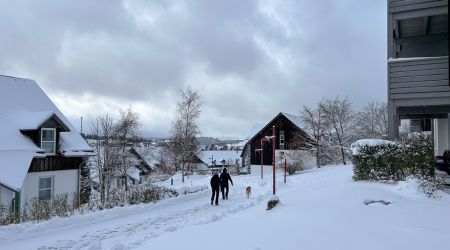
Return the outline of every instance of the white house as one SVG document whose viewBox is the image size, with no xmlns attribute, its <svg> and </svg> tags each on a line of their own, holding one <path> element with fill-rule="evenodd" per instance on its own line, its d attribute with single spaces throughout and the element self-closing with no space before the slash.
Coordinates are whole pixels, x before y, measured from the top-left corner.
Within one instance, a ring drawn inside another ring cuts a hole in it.
<svg viewBox="0 0 450 250">
<path fill-rule="evenodd" d="M 34 80 L 0 75 L 0 183 L 0 203 L 14 205 L 16 210 L 23 206 L 25 201 L 35 197 L 43 199 L 50 199 L 56 195 L 64 193 L 79 193 L 79 186 L 80 168 L 84 158 L 93 155 L 93 151 L 75 128 L 54 104 Z"/>
</svg>

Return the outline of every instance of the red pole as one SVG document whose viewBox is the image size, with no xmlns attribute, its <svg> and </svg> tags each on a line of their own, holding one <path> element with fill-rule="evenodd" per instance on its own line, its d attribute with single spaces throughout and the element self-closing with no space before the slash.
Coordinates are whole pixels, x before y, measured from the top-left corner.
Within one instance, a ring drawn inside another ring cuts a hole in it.
<svg viewBox="0 0 450 250">
<path fill-rule="evenodd" d="M 263 142 L 261 139 L 261 179 L 263 179 Z"/>
<path fill-rule="evenodd" d="M 272 136 L 273 148 L 273 194 L 274 196 L 276 194 L 275 189 L 276 191 L 275 182 L 275 166 L 276 168 L 275 162 L 276 158 L 275 157 L 275 145 L 276 141 L 275 130 L 275 126 L 273 126 L 272 130 L 272 134 L 273 138 Z"/>
<path fill-rule="evenodd" d="M 286 159 L 284 159 L 284 183 L 286 183 Z"/>
</svg>

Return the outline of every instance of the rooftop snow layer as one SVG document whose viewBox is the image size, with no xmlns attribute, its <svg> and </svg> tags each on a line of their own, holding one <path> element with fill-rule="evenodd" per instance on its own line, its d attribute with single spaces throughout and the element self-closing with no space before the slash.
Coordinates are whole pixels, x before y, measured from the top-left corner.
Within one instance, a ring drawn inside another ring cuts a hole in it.
<svg viewBox="0 0 450 250">
<path fill-rule="evenodd" d="M 75 152 L 79 152 L 86 156 L 86 152 L 94 152 L 80 135 L 76 129 L 55 105 L 38 85 L 35 81 L 26 79 L 4 76 L 0 76 L 0 147 L 0 183 L 4 184 L 13 189 L 20 189 L 33 157 L 45 157 L 41 153 L 44 151 L 36 145 L 30 138 L 22 134 L 20 130 L 35 130 L 50 117 L 54 115 L 69 128 L 70 132 L 61 132 L 59 150 L 69 152 L 74 157 Z"/>
</svg>

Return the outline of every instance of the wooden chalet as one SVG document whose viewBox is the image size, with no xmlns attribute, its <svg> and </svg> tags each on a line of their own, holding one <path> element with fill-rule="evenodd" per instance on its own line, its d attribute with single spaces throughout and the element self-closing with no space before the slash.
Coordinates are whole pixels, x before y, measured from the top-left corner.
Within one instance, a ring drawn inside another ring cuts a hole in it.
<svg viewBox="0 0 450 250">
<path fill-rule="evenodd" d="M 263 148 L 263 165 L 272 165 L 273 152 L 271 143 L 267 142 L 260 143 L 265 136 L 272 136 L 272 128 L 275 127 L 276 142 L 275 147 L 276 151 L 285 150 L 300 150 L 311 149 L 313 146 L 311 138 L 301 127 L 303 127 L 302 120 L 298 117 L 286 113 L 280 112 L 280 113 L 253 135 L 245 145 L 241 154 L 243 167 L 246 166 L 248 167 L 256 165 L 261 165 L 261 157 L 260 152 L 254 151 L 257 149 Z"/>
</svg>

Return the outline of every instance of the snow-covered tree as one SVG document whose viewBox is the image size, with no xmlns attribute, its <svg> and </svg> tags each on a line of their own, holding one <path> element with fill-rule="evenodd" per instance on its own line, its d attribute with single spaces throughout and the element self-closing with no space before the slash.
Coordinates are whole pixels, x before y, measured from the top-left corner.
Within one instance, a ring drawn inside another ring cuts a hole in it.
<svg viewBox="0 0 450 250">
<path fill-rule="evenodd" d="M 92 157 L 90 162 L 91 170 L 91 175 L 98 181 L 100 196 L 102 202 L 106 202 L 106 195 L 109 190 L 109 185 L 113 179 L 115 174 L 114 167 L 117 164 L 118 148 L 114 147 L 115 139 L 115 122 L 113 117 L 109 113 L 105 113 L 104 115 L 97 117 L 96 122 L 91 123 L 90 128 L 91 132 L 97 140 L 92 140 L 91 145 L 96 151 L 96 156 Z"/>
<path fill-rule="evenodd" d="M 387 116 L 388 118 L 387 110 L 387 106 L 386 102 L 374 101 L 369 101 L 362 111 L 358 112 L 357 117 L 358 115 L 358 123 L 362 131 L 364 137 L 367 138 L 381 139 L 386 137 L 388 131 Z"/>
<path fill-rule="evenodd" d="M 201 105 L 200 96 L 196 90 L 192 90 L 191 86 L 189 86 L 184 90 L 180 90 L 180 99 L 177 104 L 174 114 L 174 118 L 172 122 L 172 127 L 170 131 L 170 137 L 168 145 L 172 162 L 177 168 L 181 168 L 182 172 L 182 182 L 184 182 L 184 170 L 188 163 L 193 163 L 196 156 L 201 155 L 201 146 L 196 137 L 201 134 L 199 128 L 199 122 L 198 122 L 201 112 Z"/>
<path fill-rule="evenodd" d="M 300 116 L 302 119 L 305 126 L 301 129 L 303 129 L 312 137 L 313 143 L 310 148 L 316 148 L 315 152 L 316 162 L 316 166 L 318 167 L 322 166 L 323 149 L 325 145 L 323 142 L 323 134 L 327 129 L 324 114 L 323 116 L 323 111 L 321 108 L 323 100 L 317 104 L 317 107 L 313 108 L 308 107 L 304 105 L 300 111 Z"/>
<path fill-rule="evenodd" d="M 355 113 L 352 108 L 352 105 L 346 96 L 343 100 L 337 97 L 334 99 L 325 99 L 320 104 L 320 108 L 323 115 L 326 126 L 328 129 L 328 133 L 324 133 L 324 137 L 329 144 L 330 153 L 335 151 L 332 149 L 339 149 L 341 161 L 345 166 L 346 162 L 346 153 L 349 148 L 351 143 L 359 136 L 360 132 L 356 123 L 357 121 Z"/>
<path fill-rule="evenodd" d="M 91 132 L 96 140 L 91 140 L 90 145 L 96 150 L 96 156 L 92 157 L 89 162 L 91 176 L 98 182 L 92 185 L 99 185 L 100 198 L 102 202 L 108 202 L 108 194 L 110 190 L 112 181 L 118 178 L 122 178 L 127 179 L 127 176 L 133 174 L 132 171 L 137 171 L 136 167 L 140 160 L 129 150 L 138 143 L 134 138 L 139 138 L 140 130 L 139 114 L 133 111 L 131 106 L 126 109 L 120 111 L 120 115 L 118 119 L 115 118 L 108 113 L 101 116 L 97 117 L 96 121 L 90 124 Z M 124 181 L 125 189 L 128 189 L 128 182 Z"/>
</svg>

